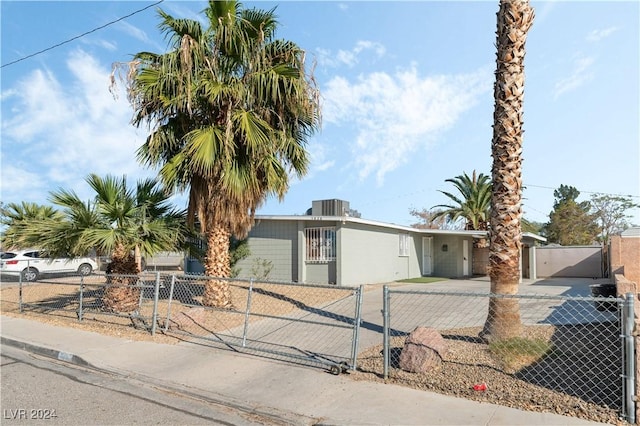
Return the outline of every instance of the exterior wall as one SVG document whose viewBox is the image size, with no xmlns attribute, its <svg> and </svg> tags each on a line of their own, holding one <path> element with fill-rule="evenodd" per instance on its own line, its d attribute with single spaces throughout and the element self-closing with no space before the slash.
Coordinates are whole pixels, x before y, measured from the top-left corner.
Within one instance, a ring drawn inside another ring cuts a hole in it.
<svg viewBox="0 0 640 426">
<path fill-rule="evenodd" d="M 310 284 L 336 284 L 337 280 L 336 271 L 336 261 L 332 261 L 325 263 L 307 263 L 305 267 L 306 271 L 304 282 Z"/>
<path fill-rule="evenodd" d="M 586 278 L 603 278 L 602 263 L 602 248 L 599 246 L 573 246 L 569 247 L 555 246 L 546 246 L 542 247 L 537 247 L 535 251 L 537 277 L 563 277 Z"/>
<path fill-rule="evenodd" d="M 616 274 L 623 274 L 626 279 L 640 285 L 640 237 L 634 236 L 627 237 L 619 235 L 611 236 L 610 249 L 610 261 L 612 276 Z"/>
<path fill-rule="evenodd" d="M 535 262 L 537 246 L 533 246 L 523 245 L 522 248 L 521 260 L 522 266 L 522 278 L 535 279 L 537 278 L 536 273 Z M 489 247 L 473 248 L 473 275 L 488 275 L 488 270 L 490 249 Z"/>
<path fill-rule="evenodd" d="M 480 248 L 473 248 L 473 264 L 472 271 L 474 275 L 487 275 L 487 270 L 489 262 L 489 254 L 490 252 L 489 247 L 482 247 Z"/>
<path fill-rule="evenodd" d="M 460 278 L 465 276 L 463 272 L 463 240 L 468 240 L 468 276 L 472 275 L 473 263 L 473 239 L 460 236 L 448 236 L 436 235 L 433 239 L 433 275 L 436 276 L 452 278 Z"/>
<path fill-rule="evenodd" d="M 409 256 L 399 256 L 399 234 L 408 234 L 407 232 L 364 224 L 348 223 L 340 226 L 338 254 L 339 258 L 339 280 L 338 284 L 347 286 L 374 283 L 392 282 L 396 280 L 420 276 L 417 245 L 421 239 L 413 235 L 409 234 Z"/>
<path fill-rule="evenodd" d="M 250 254 L 247 258 L 240 260 L 236 266 L 240 270 L 239 277 L 252 277 L 257 260 L 266 260 L 272 262 L 273 268 L 268 276 L 268 280 L 281 281 L 299 281 L 298 261 L 298 227 L 296 221 L 258 221 L 249 234 L 248 245 Z"/>
</svg>

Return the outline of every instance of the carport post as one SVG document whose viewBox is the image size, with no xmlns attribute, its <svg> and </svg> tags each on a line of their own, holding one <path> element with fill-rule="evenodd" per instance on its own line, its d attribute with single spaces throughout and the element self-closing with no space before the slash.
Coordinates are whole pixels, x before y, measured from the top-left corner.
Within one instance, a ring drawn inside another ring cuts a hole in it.
<svg viewBox="0 0 640 426">
<path fill-rule="evenodd" d="M 390 362 L 389 333 L 390 324 L 389 323 L 390 319 L 389 306 L 389 289 L 388 285 L 384 285 L 383 288 L 383 312 L 382 310 L 383 318 L 383 376 L 385 380 L 388 378 L 388 371 Z"/>
<path fill-rule="evenodd" d="M 530 249 L 529 263 L 530 277 L 528 277 L 532 280 L 537 280 L 536 256 L 536 248 L 535 244 L 533 244 Z"/>
</svg>

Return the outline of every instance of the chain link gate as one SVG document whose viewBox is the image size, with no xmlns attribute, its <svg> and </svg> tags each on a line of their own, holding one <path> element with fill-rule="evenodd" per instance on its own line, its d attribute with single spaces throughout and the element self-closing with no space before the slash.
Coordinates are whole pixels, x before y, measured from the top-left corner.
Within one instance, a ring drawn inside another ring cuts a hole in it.
<svg viewBox="0 0 640 426">
<path fill-rule="evenodd" d="M 184 275 L 171 277 L 168 289 L 166 312 L 160 314 L 165 320 L 162 326 L 165 333 L 175 333 L 233 348 L 262 353 L 276 358 L 291 359 L 301 363 L 327 366 L 333 374 L 339 374 L 348 369 L 355 370 L 358 348 L 360 316 L 363 287 L 341 287 L 278 282 L 263 282 Z M 229 287 L 233 306 L 227 310 L 206 306 L 203 297 L 206 285 L 221 285 Z"/>
</svg>

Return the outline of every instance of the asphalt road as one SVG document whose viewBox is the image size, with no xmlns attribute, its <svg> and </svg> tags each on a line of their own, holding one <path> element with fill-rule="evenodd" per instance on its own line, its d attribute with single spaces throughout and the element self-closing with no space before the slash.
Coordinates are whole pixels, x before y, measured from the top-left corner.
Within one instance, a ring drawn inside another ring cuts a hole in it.
<svg viewBox="0 0 640 426">
<path fill-rule="evenodd" d="M 10 346 L 1 345 L 1 367 L 0 371 L 2 384 L 0 424 L 5 425 L 55 424 L 64 425 L 114 425 L 119 424 L 154 425 L 211 425 L 266 425 L 280 423 L 247 411 L 187 396 L 176 391 L 145 383 L 137 379 L 82 367 L 35 355 Z"/>
</svg>

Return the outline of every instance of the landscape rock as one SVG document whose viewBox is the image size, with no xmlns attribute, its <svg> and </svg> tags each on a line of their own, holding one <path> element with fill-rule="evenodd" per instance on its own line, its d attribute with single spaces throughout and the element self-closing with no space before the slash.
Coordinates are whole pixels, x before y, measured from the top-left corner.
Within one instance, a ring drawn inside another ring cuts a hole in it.
<svg viewBox="0 0 640 426">
<path fill-rule="evenodd" d="M 447 350 L 447 344 L 439 332 L 433 328 L 423 327 L 418 327 L 407 337 L 399 359 L 399 367 L 406 371 L 414 373 L 424 373 L 441 368 L 443 358 Z"/>
</svg>

